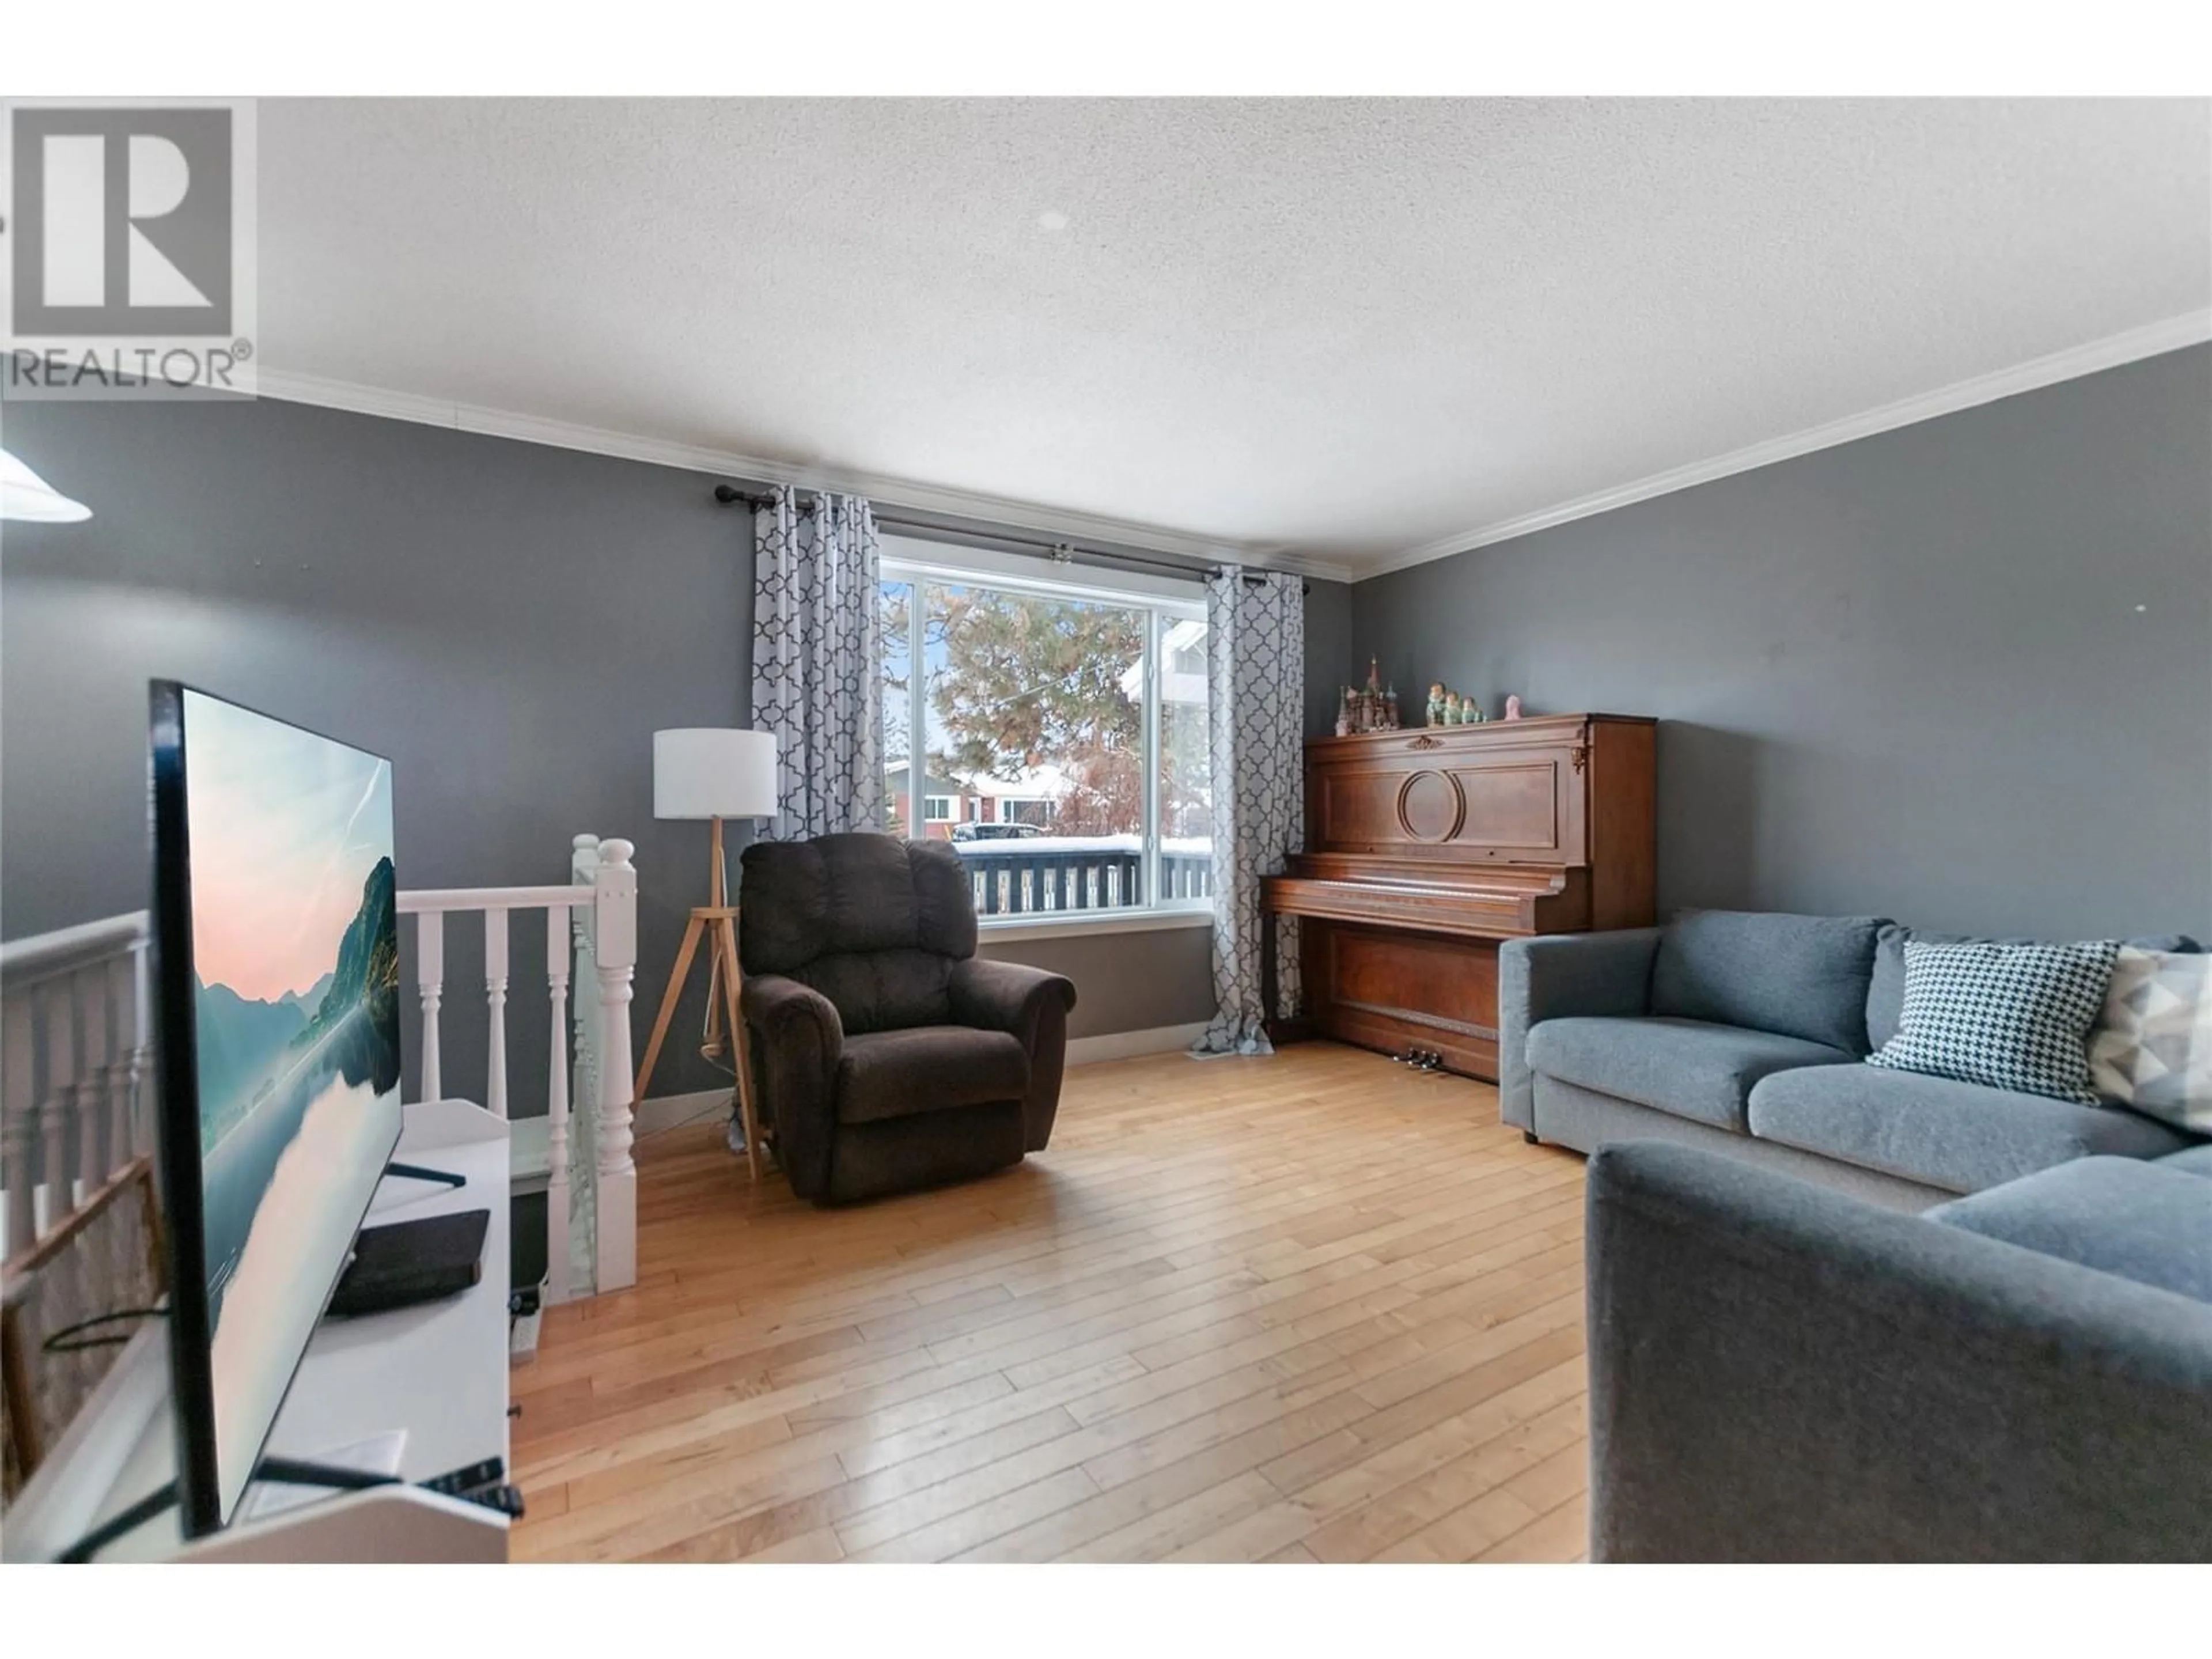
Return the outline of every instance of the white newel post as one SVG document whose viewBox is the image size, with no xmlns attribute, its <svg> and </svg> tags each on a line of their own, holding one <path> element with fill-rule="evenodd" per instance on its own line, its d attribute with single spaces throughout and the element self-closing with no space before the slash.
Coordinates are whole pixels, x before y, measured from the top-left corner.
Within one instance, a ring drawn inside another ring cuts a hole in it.
<svg viewBox="0 0 2212 1659">
<path fill-rule="evenodd" d="M 134 1157 L 135 1133 L 131 1111 L 137 1048 L 139 1042 L 136 975 L 138 951 L 135 949 L 112 958 L 106 965 L 106 994 L 112 1025 L 112 1039 L 105 1084 L 106 1091 L 110 1175 Z"/>
<path fill-rule="evenodd" d="M 569 1109 L 567 1021 L 571 944 L 571 910 L 564 905 L 545 909 L 550 1039 L 549 1053 L 547 1229 L 548 1265 L 547 1301 L 556 1303 L 567 1300 L 570 1291 L 570 1191 L 568 1124 Z"/>
<path fill-rule="evenodd" d="M 418 987 L 422 1012 L 421 1099 L 427 1102 L 442 1099 L 439 1024 L 439 1013 L 442 997 L 444 914 L 429 908 L 417 915 Z"/>
<path fill-rule="evenodd" d="M 484 952 L 489 1035 L 486 1109 L 495 1117 L 504 1120 L 508 1117 L 507 1077 L 505 1016 L 508 979 L 508 914 L 504 908 L 489 908 L 484 912 Z"/>
<path fill-rule="evenodd" d="M 594 877 L 594 948 L 601 1016 L 598 1116 L 595 1142 L 598 1268 L 595 1289 L 602 1293 L 635 1283 L 636 1173 L 632 1158 L 632 1069 L 629 1012 L 635 955 L 635 872 L 630 860 L 635 847 L 627 841 L 613 837 L 602 842 Z"/>
</svg>

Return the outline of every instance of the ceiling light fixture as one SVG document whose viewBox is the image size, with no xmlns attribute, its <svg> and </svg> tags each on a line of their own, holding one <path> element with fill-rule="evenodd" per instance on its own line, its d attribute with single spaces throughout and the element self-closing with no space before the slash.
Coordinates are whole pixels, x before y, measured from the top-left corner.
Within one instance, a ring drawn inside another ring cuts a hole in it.
<svg viewBox="0 0 2212 1659">
<path fill-rule="evenodd" d="M 92 516 L 89 507 L 58 492 L 30 468 L 6 450 L 0 448 L 0 520 L 57 523 L 83 521 Z"/>
<path fill-rule="evenodd" d="M 1048 210 L 1039 215 L 1037 222 L 1041 228 L 1050 232 L 1058 232 L 1066 229 L 1070 222 L 1067 214 L 1058 210 Z"/>
</svg>

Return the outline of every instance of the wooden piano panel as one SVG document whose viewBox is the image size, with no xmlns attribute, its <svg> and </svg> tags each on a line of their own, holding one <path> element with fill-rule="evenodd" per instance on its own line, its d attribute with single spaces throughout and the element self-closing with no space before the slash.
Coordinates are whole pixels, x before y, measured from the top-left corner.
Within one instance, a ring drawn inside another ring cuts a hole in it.
<svg viewBox="0 0 2212 1659">
<path fill-rule="evenodd" d="M 1453 1071 L 1486 1078 L 1496 1077 L 1497 942 L 1315 921 L 1303 924 L 1301 956 L 1310 1018 L 1316 1029 L 1343 1040 L 1392 1053 L 1416 1047 L 1437 1051 Z"/>
<path fill-rule="evenodd" d="M 1575 757 L 1588 751 L 1563 743 L 1507 744 L 1486 754 L 1420 734 L 1383 734 L 1383 748 L 1309 772 L 1309 837 L 1312 848 L 1443 860 L 1579 865 L 1585 862 L 1583 769 Z M 1469 734 L 1489 728 L 1461 728 Z"/>
<path fill-rule="evenodd" d="M 1262 886 L 1267 912 L 1302 917 L 1306 1026 L 1320 1034 L 1396 1053 L 1415 1048 L 1436 1050 L 1452 1070 L 1495 1078 L 1497 941 L 1530 933 L 1640 925 L 1651 920 L 1654 859 L 1653 722 L 1607 715 L 1559 715 L 1518 721 L 1312 739 L 1306 749 L 1309 849 Z"/>
<path fill-rule="evenodd" d="M 1464 820 L 1455 841 L 1491 858 L 1545 858 L 1563 862 L 1566 823 L 1575 816 L 1568 781 L 1574 777 L 1566 755 L 1562 754 L 1504 757 L 1489 764 L 1457 766 L 1447 775 L 1466 801 Z"/>
</svg>

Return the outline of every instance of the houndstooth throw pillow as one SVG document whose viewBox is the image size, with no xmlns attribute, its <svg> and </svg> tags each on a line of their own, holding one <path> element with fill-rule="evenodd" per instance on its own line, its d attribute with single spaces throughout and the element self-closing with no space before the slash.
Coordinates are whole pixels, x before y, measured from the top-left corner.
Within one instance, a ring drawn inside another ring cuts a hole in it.
<svg viewBox="0 0 2212 1659">
<path fill-rule="evenodd" d="M 2088 1042 L 2093 1083 L 2105 1097 L 2198 1134 L 2212 1134 L 2212 956 L 2155 951 L 2124 945 L 2119 951 L 2101 1017 Z"/>
<path fill-rule="evenodd" d="M 1869 1063 L 2087 1104 L 2098 1104 L 2086 1054 L 2086 1038 L 2103 1008 L 2119 946 L 2113 940 L 2063 945 L 1975 943 L 1936 944 L 1907 941 L 1905 945 L 1905 990 L 1899 1029 Z"/>
</svg>

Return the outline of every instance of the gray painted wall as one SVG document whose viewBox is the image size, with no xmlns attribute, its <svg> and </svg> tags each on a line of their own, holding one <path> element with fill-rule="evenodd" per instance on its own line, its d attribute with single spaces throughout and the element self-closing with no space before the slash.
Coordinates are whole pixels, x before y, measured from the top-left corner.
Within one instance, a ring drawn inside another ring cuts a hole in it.
<svg viewBox="0 0 2212 1659">
<path fill-rule="evenodd" d="M 1498 708 L 1515 690 L 1533 712 L 1591 709 L 1659 715 L 1661 903 L 1883 914 L 1936 928 L 2085 937 L 2180 928 L 2212 939 L 2212 348 L 2197 347 L 2063 383 L 1355 585 L 1351 631 L 1403 688 L 1441 678 Z"/>
<path fill-rule="evenodd" d="M 1352 637 L 1352 589 L 1349 585 L 1314 579 L 1308 580 L 1306 596 L 1305 732 L 1310 736 L 1329 735 L 1334 728 L 1340 687 L 1360 678 L 1364 664 L 1355 665 Z"/>
<path fill-rule="evenodd" d="M 80 526 L 6 526 L 0 554 L 0 935 L 17 938 L 146 903 L 145 681 L 179 678 L 392 757 L 402 880 L 410 887 L 562 881 L 568 836 L 582 829 L 637 842 L 642 937 L 633 1020 L 641 1046 L 689 908 L 705 891 L 706 827 L 652 818 L 649 733 L 659 726 L 740 723 L 749 707 L 750 598 L 743 519 L 715 506 L 700 474 L 275 401 L 241 404 L 10 404 L 6 444 L 96 514 Z M 1054 968 L 1077 979 L 1083 998 L 1070 1028 L 1079 1036 L 1200 1021 L 1212 1012 L 1205 930 L 992 945 L 988 952 Z M 515 928 L 508 1008 L 513 1097 L 518 1113 L 538 1110 L 544 1088 L 541 930 L 527 921 Z M 480 932 L 449 925 L 445 1052 L 448 1086 L 478 1090 L 483 1071 Z M 696 986 L 683 1005 L 654 1093 L 717 1085 L 695 1049 L 704 995 Z"/>
</svg>

